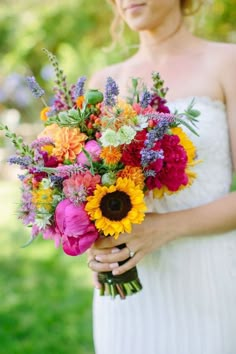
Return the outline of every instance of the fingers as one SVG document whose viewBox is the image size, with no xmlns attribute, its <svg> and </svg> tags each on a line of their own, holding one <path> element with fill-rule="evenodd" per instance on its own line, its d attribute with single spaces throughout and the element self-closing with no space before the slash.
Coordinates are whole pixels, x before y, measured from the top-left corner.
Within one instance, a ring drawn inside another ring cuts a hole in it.
<svg viewBox="0 0 236 354">
<path fill-rule="evenodd" d="M 126 247 L 122 249 L 114 248 L 110 250 L 110 253 L 104 254 L 99 254 L 95 256 L 95 260 L 99 262 L 106 263 L 111 263 L 120 262 L 125 260 L 129 258 L 130 250 Z"/>
<path fill-rule="evenodd" d="M 93 271 L 98 272 L 112 272 L 113 275 L 119 275 L 124 273 L 134 267 L 142 258 L 142 252 L 136 252 L 132 258 L 130 258 L 130 251 L 128 247 L 126 247 L 120 250 L 118 249 L 112 249 L 116 251 L 115 252 L 106 254 L 96 255 L 95 258 L 91 259 L 89 262 L 89 266 Z M 127 261 L 121 265 L 119 265 L 119 262 L 125 261 L 126 259 Z"/>
<path fill-rule="evenodd" d="M 115 239 L 114 237 L 109 236 L 100 238 L 95 242 L 94 247 L 100 249 L 112 248 L 121 244 L 125 242 L 123 240 L 121 236 L 118 237 L 120 238 Z"/>
<path fill-rule="evenodd" d="M 131 269 L 136 266 L 138 262 L 142 259 L 142 257 L 141 253 L 136 253 L 135 255 L 122 265 L 119 266 L 115 268 L 112 272 L 113 275 L 120 275 Z"/>
<path fill-rule="evenodd" d="M 97 272 L 110 272 L 114 269 L 118 267 L 120 265 L 117 262 L 113 263 L 103 263 L 99 262 L 94 259 L 91 259 L 88 263 L 89 268 L 94 271 Z"/>
</svg>

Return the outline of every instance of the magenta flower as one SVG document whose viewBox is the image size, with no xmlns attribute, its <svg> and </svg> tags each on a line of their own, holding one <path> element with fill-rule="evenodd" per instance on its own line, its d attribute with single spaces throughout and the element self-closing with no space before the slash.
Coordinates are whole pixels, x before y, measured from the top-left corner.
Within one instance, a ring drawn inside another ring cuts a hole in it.
<svg viewBox="0 0 236 354">
<path fill-rule="evenodd" d="M 166 113 L 170 113 L 170 111 L 167 105 L 165 104 L 167 103 L 166 99 L 162 98 L 156 94 L 153 94 L 152 99 L 150 103 L 151 107 L 157 111 L 158 112 Z"/>
<path fill-rule="evenodd" d="M 188 177 L 186 173 L 187 158 L 187 154 L 182 145 L 180 145 L 180 138 L 176 135 L 166 135 L 161 140 L 156 143 L 155 147 L 157 150 L 161 148 L 164 153 L 164 160 L 158 160 L 153 163 L 149 165 L 149 168 L 155 172 L 155 176 L 151 176 L 147 178 L 146 183 L 149 190 L 156 188 L 160 188 L 165 185 L 170 191 L 174 192 L 178 190 L 182 184 L 184 187 L 188 182 Z"/>
<path fill-rule="evenodd" d="M 98 238 L 99 234 L 93 223 L 89 219 L 88 215 L 84 209 L 84 203 L 78 206 L 73 204 L 70 200 L 66 199 L 58 203 L 55 213 L 55 217 L 56 227 L 59 232 L 61 236 L 61 240 L 63 249 L 65 253 L 72 256 L 76 256 L 85 252 L 89 248 L 90 248 L 97 238 Z"/>
<path fill-rule="evenodd" d="M 85 144 L 84 149 L 90 154 L 92 161 L 94 161 L 95 162 L 100 160 L 100 158 L 101 146 L 94 140 L 90 140 Z M 90 165 L 88 159 L 83 151 L 79 153 L 77 157 L 77 163 L 81 165 Z"/>
</svg>

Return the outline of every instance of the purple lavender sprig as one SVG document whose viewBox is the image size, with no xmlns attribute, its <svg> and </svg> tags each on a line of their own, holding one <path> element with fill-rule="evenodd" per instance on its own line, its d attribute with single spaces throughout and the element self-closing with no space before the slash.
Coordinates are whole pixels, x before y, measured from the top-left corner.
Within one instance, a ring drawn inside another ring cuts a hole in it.
<svg viewBox="0 0 236 354">
<path fill-rule="evenodd" d="M 79 78 L 76 84 L 73 94 L 75 98 L 76 100 L 76 98 L 84 95 L 84 86 L 86 81 L 86 77 L 84 76 L 83 76 Z"/>
<path fill-rule="evenodd" d="M 32 149 L 41 149 L 43 146 L 48 145 L 54 145 L 54 142 L 52 138 L 48 136 L 43 136 L 45 137 L 41 137 L 34 140 L 31 144 L 32 145 L 30 145 Z"/>
<path fill-rule="evenodd" d="M 8 158 L 8 163 L 11 164 L 19 165 L 21 168 L 26 169 L 30 166 L 31 166 L 33 162 L 32 157 L 28 156 L 23 156 L 13 155 Z"/>
<path fill-rule="evenodd" d="M 119 94 L 119 88 L 115 81 L 110 77 L 108 77 L 106 83 L 104 97 L 104 101 L 105 105 L 110 106 L 114 106 L 116 103 L 116 98 Z"/>
<path fill-rule="evenodd" d="M 155 144 L 155 142 L 163 138 L 164 134 L 168 133 L 168 131 L 175 118 L 174 115 L 167 113 L 158 113 L 156 114 L 152 114 L 148 115 L 149 119 L 153 119 L 157 124 L 148 132 L 147 137 L 145 143 L 145 147 L 149 149 L 151 149 Z"/>
<path fill-rule="evenodd" d="M 39 172 L 45 172 L 50 175 L 52 174 L 53 175 L 58 177 L 63 178 L 71 177 L 72 175 L 80 173 L 85 171 L 85 168 L 79 165 L 75 164 L 73 165 L 65 165 L 59 166 L 55 168 L 45 167 L 37 166 L 37 168 L 35 168 L 34 173 Z"/>
<path fill-rule="evenodd" d="M 33 96 L 36 98 L 41 98 L 45 93 L 45 92 L 40 86 L 37 82 L 34 76 L 29 76 L 25 78 L 28 86 L 31 91 Z"/>
<path fill-rule="evenodd" d="M 152 95 L 149 91 L 145 90 L 141 96 L 140 103 L 141 107 L 143 108 L 147 108 L 150 103 L 152 99 Z"/>
<path fill-rule="evenodd" d="M 149 164 L 159 159 L 163 159 L 164 157 L 163 150 L 153 150 L 145 148 L 143 148 L 140 153 L 141 155 L 141 164 L 143 168 L 147 167 Z"/>
</svg>

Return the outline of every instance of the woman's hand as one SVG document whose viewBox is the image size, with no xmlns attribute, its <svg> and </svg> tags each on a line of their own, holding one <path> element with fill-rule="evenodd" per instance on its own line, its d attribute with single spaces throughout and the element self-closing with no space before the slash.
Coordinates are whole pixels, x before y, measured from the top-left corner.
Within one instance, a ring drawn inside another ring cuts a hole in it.
<svg viewBox="0 0 236 354">
<path fill-rule="evenodd" d="M 146 214 L 144 222 L 140 225 L 133 225 L 132 232 L 131 234 L 122 234 L 116 239 L 113 237 L 103 237 L 99 238 L 88 252 L 88 264 L 91 269 L 96 272 L 103 272 L 112 271 L 113 275 L 119 275 L 134 267 L 145 255 L 158 249 L 163 245 L 176 238 L 175 229 L 168 219 L 170 214 L 160 214 L 151 213 Z M 126 244 L 126 248 L 120 249 L 116 247 L 122 244 Z M 124 261 L 127 260 L 124 264 L 119 266 L 118 262 Z M 95 278 L 95 286 L 99 286 L 97 279 Z M 133 253 L 133 255 L 130 259 L 131 253 Z"/>
</svg>

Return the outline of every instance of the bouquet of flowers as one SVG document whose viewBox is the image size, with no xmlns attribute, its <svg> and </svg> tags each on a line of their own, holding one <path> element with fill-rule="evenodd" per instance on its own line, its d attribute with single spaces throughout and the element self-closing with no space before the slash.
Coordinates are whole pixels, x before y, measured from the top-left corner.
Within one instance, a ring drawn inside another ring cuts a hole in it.
<svg viewBox="0 0 236 354">
<path fill-rule="evenodd" d="M 41 234 L 44 239 L 52 239 L 57 247 L 61 245 L 66 255 L 75 256 L 82 254 L 91 247 L 98 237 L 118 237 L 122 233 L 130 233 L 134 224 L 140 224 L 144 220 L 146 208 L 145 197 L 146 193 L 152 193 L 155 198 L 160 198 L 165 194 L 175 193 L 191 185 L 196 175 L 190 168 L 195 164 L 196 150 L 193 144 L 181 126 L 185 126 L 195 133 L 194 128 L 199 112 L 193 108 L 193 101 L 183 113 L 170 112 L 165 98 L 167 90 L 158 73 L 152 73 L 153 86 L 150 90 L 137 79 L 132 78 L 132 91 L 130 97 L 123 99 L 119 96 L 119 87 L 112 78 L 108 76 L 104 92 L 95 89 L 85 90 L 85 77 L 79 78 L 77 83 L 68 87 L 66 78 L 54 55 L 45 50 L 54 68 L 56 76 L 53 105 L 48 106 L 43 98 L 45 93 L 32 76 L 26 79 L 35 98 L 41 98 L 45 105 L 40 115 L 45 127 L 36 139 L 29 145 L 1 123 L 0 128 L 15 146 L 16 154 L 8 159 L 10 163 L 19 165 L 24 172 L 19 176 L 22 190 L 19 217 L 24 224 L 32 228 L 32 236 L 28 244 Z M 114 297 L 118 294 L 122 297 L 138 292 L 142 288 L 136 267 L 121 276 L 113 276 L 111 272 L 98 274 L 102 284 L 101 295 L 108 294 Z"/>
</svg>

